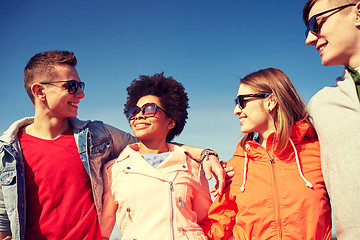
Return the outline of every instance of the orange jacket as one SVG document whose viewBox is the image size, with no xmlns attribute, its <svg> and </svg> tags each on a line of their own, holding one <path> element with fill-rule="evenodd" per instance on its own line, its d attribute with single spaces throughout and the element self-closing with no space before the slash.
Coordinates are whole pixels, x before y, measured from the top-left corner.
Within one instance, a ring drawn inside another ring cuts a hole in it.
<svg viewBox="0 0 360 240">
<path fill-rule="evenodd" d="M 320 147 L 313 128 L 304 121 L 299 121 L 294 126 L 291 134 L 290 141 L 281 155 L 274 153 L 272 145 L 274 133 L 268 138 L 266 150 L 254 140 L 246 143 L 245 147 L 248 151 L 247 155 L 239 144 L 234 155 L 228 163 L 233 166 L 236 173 L 231 183 L 226 189 L 224 194 L 215 200 L 209 210 L 208 215 L 201 225 L 210 239 L 226 239 L 233 234 L 236 239 L 274 239 L 313 240 L 331 239 L 331 209 L 321 170 L 320 157 Z M 278 143 L 274 141 L 274 146 Z"/>
</svg>

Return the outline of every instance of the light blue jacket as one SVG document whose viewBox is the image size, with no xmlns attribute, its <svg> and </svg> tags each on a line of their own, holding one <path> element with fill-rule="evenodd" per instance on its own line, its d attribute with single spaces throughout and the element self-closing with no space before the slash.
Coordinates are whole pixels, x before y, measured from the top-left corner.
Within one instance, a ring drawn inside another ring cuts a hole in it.
<svg viewBox="0 0 360 240">
<path fill-rule="evenodd" d="M 14 122 L 4 134 L 0 138 L 0 231 L 12 231 L 12 239 L 24 239 L 25 235 L 26 214 L 25 171 L 24 163 L 20 146 L 17 134 L 20 128 L 30 124 L 34 121 L 34 118 L 29 117 Z M 102 210 L 102 198 L 103 192 L 102 169 L 103 165 L 110 160 L 118 157 L 120 153 L 128 144 L 136 142 L 136 138 L 127 133 L 98 121 L 82 121 L 76 118 L 69 118 L 69 122 L 73 129 L 75 139 L 81 159 L 90 178 L 91 182 L 93 195 L 98 216 L 101 220 Z"/>
</svg>

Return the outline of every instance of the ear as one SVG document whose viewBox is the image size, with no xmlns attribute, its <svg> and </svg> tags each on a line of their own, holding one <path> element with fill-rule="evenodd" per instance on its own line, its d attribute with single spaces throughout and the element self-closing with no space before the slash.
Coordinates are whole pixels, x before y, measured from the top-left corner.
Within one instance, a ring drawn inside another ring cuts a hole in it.
<svg viewBox="0 0 360 240">
<path fill-rule="evenodd" d="M 355 21 L 355 25 L 356 27 L 360 27 L 360 2 L 358 2 L 355 7 L 356 14 Z"/>
<path fill-rule="evenodd" d="M 176 123 L 176 121 L 172 119 L 169 119 L 168 126 L 167 126 L 169 130 L 170 130 L 175 127 Z"/>
<path fill-rule="evenodd" d="M 268 112 L 271 112 L 276 107 L 278 103 L 276 98 L 273 93 L 271 94 L 270 94 L 265 102 Z"/>
<path fill-rule="evenodd" d="M 43 85 L 38 83 L 34 83 L 33 85 L 32 83 L 31 90 L 33 95 L 35 99 L 37 99 L 41 101 L 42 102 L 44 102 L 46 99 L 46 95 L 44 90 L 44 86 Z"/>
</svg>

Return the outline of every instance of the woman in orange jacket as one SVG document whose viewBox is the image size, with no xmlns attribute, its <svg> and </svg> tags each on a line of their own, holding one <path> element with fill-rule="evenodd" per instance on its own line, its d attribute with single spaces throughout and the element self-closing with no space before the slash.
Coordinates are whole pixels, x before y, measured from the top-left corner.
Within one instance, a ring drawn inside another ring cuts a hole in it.
<svg viewBox="0 0 360 240">
<path fill-rule="evenodd" d="M 127 146 L 118 158 L 106 164 L 103 171 L 104 185 L 103 210 L 100 226 L 103 239 L 109 238 L 116 221 L 121 230 L 122 239 L 162 239 L 183 240 L 194 239 L 203 240 L 207 239 L 198 223 L 206 216 L 211 200 L 208 184 L 202 169 L 201 164 L 191 158 L 189 154 L 182 148 L 168 142 L 181 133 L 185 125 L 187 117 L 188 97 L 182 85 L 171 77 L 165 77 L 163 73 L 150 76 L 141 75 L 139 80 L 134 80 L 127 89 L 128 95 L 124 111 L 128 118 L 133 132 L 140 142 Z M 212 151 L 205 150 L 203 154 L 216 154 Z"/>
<path fill-rule="evenodd" d="M 225 189 L 225 193 L 217 198 L 211 206 L 207 217 L 201 224 L 206 235 L 211 239 L 227 239 L 232 235 L 237 239 L 274 239 L 313 240 L 331 239 L 331 209 L 321 170 L 319 145 L 316 134 L 309 121 L 308 113 L 305 105 L 297 93 L 289 78 L 281 70 L 270 68 L 252 73 L 241 79 L 234 113 L 240 118 L 241 131 L 245 134 L 228 164 L 233 167 L 236 173 L 230 185 Z"/>
</svg>

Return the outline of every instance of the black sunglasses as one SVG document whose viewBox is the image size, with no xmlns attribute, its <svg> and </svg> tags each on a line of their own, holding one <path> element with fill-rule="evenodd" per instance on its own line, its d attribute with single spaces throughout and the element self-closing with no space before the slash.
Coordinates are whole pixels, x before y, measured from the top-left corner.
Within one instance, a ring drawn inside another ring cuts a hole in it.
<svg viewBox="0 0 360 240">
<path fill-rule="evenodd" d="M 156 115 L 157 111 L 157 109 L 159 109 L 164 112 L 167 116 L 169 116 L 167 112 L 166 114 L 166 111 L 154 103 L 145 103 L 141 108 L 137 106 L 132 106 L 129 110 L 127 114 L 127 118 L 130 120 L 131 120 L 135 119 L 136 115 L 141 111 L 144 117 L 153 117 Z"/>
<path fill-rule="evenodd" d="M 332 11 L 339 10 L 352 6 L 354 6 L 357 4 L 349 4 L 345 5 L 328 10 L 314 15 L 310 18 L 306 25 L 307 28 L 305 32 L 305 35 L 307 38 L 309 31 L 313 33 L 314 34 L 318 34 L 320 31 L 321 25 L 320 27 L 316 19 L 316 18 L 324 14 L 328 13 Z"/>
<path fill-rule="evenodd" d="M 84 92 L 85 84 L 84 82 L 79 82 L 75 80 L 65 80 L 67 81 L 62 81 L 44 82 L 40 82 L 40 84 L 45 84 L 62 83 L 68 83 L 63 86 L 63 87 L 68 90 L 69 94 L 76 94 L 76 93 L 80 87 L 83 92 Z"/>
<path fill-rule="evenodd" d="M 252 100 L 255 98 L 265 98 L 271 94 L 272 93 L 254 93 L 256 94 L 252 94 L 238 95 L 235 100 L 235 104 L 237 104 L 240 109 L 242 109 L 244 108 L 247 101 Z"/>
</svg>

